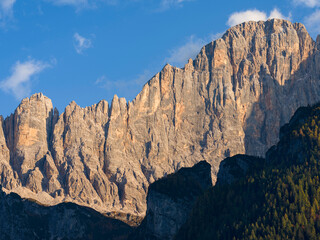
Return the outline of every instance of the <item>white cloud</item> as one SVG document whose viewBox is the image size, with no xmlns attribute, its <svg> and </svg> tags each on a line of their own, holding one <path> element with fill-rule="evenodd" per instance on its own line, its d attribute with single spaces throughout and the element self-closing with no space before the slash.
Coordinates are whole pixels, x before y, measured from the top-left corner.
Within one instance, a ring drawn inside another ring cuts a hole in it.
<svg viewBox="0 0 320 240">
<path fill-rule="evenodd" d="M 313 8 L 314 7 L 319 7 L 320 5 L 320 0 L 294 0 L 295 5 L 296 4 L 305 5 L 305 6 Z"/>
<path fill-rule="evenodd" d="M 310 31 L 310 32 L 314 32 L 319 33 L 320 31 L 320 10 L 317 10 L 309 16 L 304 19 L 304 21 L 307 27 Z"/>
<path fill-rule="evenodd" d="M 82 54 L 84 50 L 85 50 L 92 47 L 92 43 L 91 40 L 86 38 L 82 36 L 77 33 L 75 33 L 74 36 L 74 45 L 75 49 L 78 54 Z"/>
<path fill-rule="evenodd" d="M 256 9 L 248 10 L 240 12 L 236 12 L 230 15 L 230 16 L 227 22 L 227 25 L 232 26 L 234 26 L 244 22 L 251 21 L 261 21 L 259 20 L 265 21 L 268 19 L 277 18 L 290 20 L 290 15 L 289 17 L 285 17 L 279 10 L 275 8 L 271 12 L 268 16 L 266 12 L 260 11 Z"/>
<path fill-rule="evenodd" d="M 181 67 L 185 64 L 187 63 L 188 59 L 192 58 L 192 59 L 196 57 L 196 56 L 200 51 L 203 46 L 209 42 L 210 42 L 222 36 L 222 35 L 223 34 L 220 33 L 216 34 L 212 34 L 205 38 L 198 38 L 194 36 L 190 36 L 187 42 L 181 46 L 174 49 L 170 51 L 170 56 L 165 60 L 169 63 Z"/>
<path fill-rule="evenodd" d="M 275 8 L 275 9 L 272 10 L 268 18 L 269 19 L 275 19 L 273 18 L 282 19 L 288 19 L 288 20 L 292 17 L 287 17 L 282 14 L 279 10 Z"/>
<path fill-rule="evenodd" d="M 12 72 L 11 76 L 8 77 L 0 82 L 0 88 L 4 91 L 8 92 L 12 94 L 18 99 L 25 97 L 30 94 L 31 86 L 31 80 L 33 76 L 41 72 L 46 68 L 50 66 L 49 64 L 44 63 L 40 61 L 32 60 L 33 59 L 21 63 L 20 61 L 16 62 L 12 68 Z"/>
<path fill-rule="evenodd" d="M 253 10 L 249 10 L 240 12 L 236 12 L 232 14 L 229 18 L 227 22 L 227 25 L 232 26 L 234 26 L 243 22 L 252 21 L 257 21 L 264 20 L 264 22 L 267 18 L 267 17 L 266 13 L 255 9 Z"/>
</svg>

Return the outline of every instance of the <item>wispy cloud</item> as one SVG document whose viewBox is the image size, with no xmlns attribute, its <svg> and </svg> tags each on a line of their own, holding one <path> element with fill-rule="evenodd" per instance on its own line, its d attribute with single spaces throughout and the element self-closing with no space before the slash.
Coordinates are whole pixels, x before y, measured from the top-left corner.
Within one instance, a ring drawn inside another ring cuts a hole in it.
<svg viewBox="0 0 320 240">
<path fill-rule="evenodd" d="M 92 47 L 92 41 L 89 39 L 82 36 L 78 33 L 75 33 L 73 37 L 74 37 L 74 45 L 75 49 L 78 54 L 82 54 L 84 50 L 85 50 Z"/>
<path fill-rule="evenodd" d="M 144 70 L 143 73 L 140 74 L 136 77 L 138 78 L 133 79 L 133 82 L 138 85 L 142 85 L 144 84 L 151 79 L 154 74 L 149 70 Z"/>
<path fill-rule="evenodd" d="M 161 10 L 165 10 L 172 7 L 179 7 L 184 6 L 182 5 L 186 2 L 193 1 L 191 0 L 161 0 Z"/>
<path fill-rule="evenodd" d="M 313 33 L 319 33 L 320 31 L 320 10 L 317 10 L 309 16 L 304 19 L 304 21 L 309 31 Z"/>
<path fill-rule="evenodd" d="M 23 62 L 18 61 L 13 65 L 12 69 L 12 73 L 11 75 L 0 82 L 0 88 L 4 91 L 8 92 L 14 95 L 18 100 L 30 94 L 31 88 L 31 83 L 32 77 L 33 77 L 41 72 L 50 66 L 49 64 L 31 59 L 27 61 Z"/>
<path fill-rule="evenodd" d="M 99 77 L 98 77 L 95 82 L 95 85 L 99 85 L 105 82 L 106 81 L 106 77 L 107 76 L 103 75 Z"/>
<path fill-rule="evenodd" d="M 16 1 L 17 0 L 0 0 L 0 24 L 3 25 L 4 25 L 7 20 L 11 18 L 12 18 L 13 14 L 13 7 Z"/>
<path fill-rule="evenodd" d="M 1 0 L 0 3 L 0 4 L 2 11 L 6 13 L 6 14 L 10 14 L 12 12 L 13 6 L 16 0 Z"/>
<path fill-rule="evenodd" d="M 159 11 L 161 12 L 169 9 L 175 7 L 181 7 L 187 2 L 194 1 L 196 0 L 43 0 L 49 2 L 57 6 L 69 6 L 73 7 L 77 10 L 75 11 L 80 11 L 84 9 L 96 9 L 100 6 L 107 4 L 108 5 L 115 5 L 133 3 L 147 4 L 147 5 L 151 2 L 157 6 L 155 11 Z"/>
<path fill-rule="evenodd" d="M 127 81 L 121 80 L 113 81 L 109 79 L 104 75 L 102 75 L 95 81 L 95 85 L 96 85 L 101 88 L 103 88 L 109 91 L 120 90 L 123 88 L 126 88 L 131 87 L 136 84 L 135 82 L 131 80 L 132 81 Z"/>
<path fill-rule="evenodd" d="M 187 42 L 181 46 L 177 47 L 177 48 L 170 51 L 170 56 L 166 59 L 168 63 L 179 66 L 180 67 L 187 62 L 188 59 L 193 58 L 198 54 L 201 48 L 205 43 L 204 39 L 198 38 L 194 36 L 190 36 Z"/>
<path fill-rule="evenodd" d="M 135 78 L 134 78 L 130 80 L 122 80 L 112 81 L 109 79 L 104 75 L 103 75 L 96 79 L 95 84 L 96 85 L 102 88 L 109 89 L 107 90 L 116 88 L 117 89 L 121 88 L 126 87 L 126 88 L 136 86 L 140 86 L 144 84 L 149 80 L 152 78 L 153 74 L 150 70 L 144 70 L 144 71 Z"/>
<path fill-rule="evenodd" d="M 44 1 L 50 2 L 55 5 L 58 6 L 69 6 L 74 7 L 77 11 L 85 9 L 96 9 L 99 4 L 105 4 L 112 5 L 116 5 L 121 0 L 46 0 Z"/>
<path fill-rule="evenodd" d="M 222 36 L 222 35 L 223 34 L 220 33 L 216 34 L 212 34 L 205 38 L 197 38 L 197 37 L 193 35 L 189 37 L 185 44 L 182 45 L 170 51 L 170 56 L 165 61 L 169 63 L 176 66 L 181 67 L 185 64 L 187 63 L 188 59 L 192 58 L 192 59 L 196 57 L 196 56 L 204 45 Z"/>
<path fill-rule="evenodd" d="M 320 0 L 294 0 L 294 3 L 298 5 L 304 5 L 308 7 L 314 8 L 315 7 L 319 7 L 320 5 Z"/>
<path fill-rule="evenodd" d="M 89 0 L 47 0 L 53 3 L 54 5 L 61 6 L 72 6 L 78 9 L 86 8 L 90 6 L 89 2 L 87 1 Z"/>
<path fill-rule="evenodd" d="M 313 8 L 316 10 L 310 15 L 305 17 L 303 23 L 304 21 L 304 23 L 308 29 L 309 33 L 314 34 L 319 34 L 320 30 L 320 6 L 320 0 L 294 0 L 293 2 L 296 6 L 299 5 L 311 8 Z"/>
<path fill-rule="evenodd" d="M 104 89 L 108 92 L 113 94 L 116 93 L 120 93 L 128 97 L 129 100 L 134 98 L 139 92 L 144 84 L 153 77 L 154 74 L 149 70 L 144 70 L 143 72 L 136 77 L 129 80 L 118 80 L 114 81 L 109 79 L 104 75 L 103 75 L 96 79 L 95 83 L 94 84 L 100 88 Z"/>
<path fill-rule="evenodd" d="M 256 9 L 249 10 L 238 12 L 231 14 L 227 22 L 227 25 L 231 27 L 232 26 L 234 26 L 244 22 L 251 21 L 261 21 L 259 20 L 265 21 L 268 19 L 277 18 L 290 20 L 291 17 L 289 16 L 287 17 L 282 14 L 282 13 L 276 8 L 272 10 L 268 16 L 267 13 L 263 11 L 260 11 Z"/>
</svg>

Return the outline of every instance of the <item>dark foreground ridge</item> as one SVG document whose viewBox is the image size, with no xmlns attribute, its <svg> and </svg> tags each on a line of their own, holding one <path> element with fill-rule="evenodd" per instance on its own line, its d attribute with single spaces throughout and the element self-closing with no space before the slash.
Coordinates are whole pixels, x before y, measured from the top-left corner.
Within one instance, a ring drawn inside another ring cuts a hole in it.
<svg viewBox="0 0 320 240">
<path fill-rule="evenodd" d="M 117 220 L 108 218 L 90 208 L 79 206 L 73 203 L 64 203 L 48 207 L 40 205 L 27 199 L 23 199 L 18 195 L 14 193 L 6 194 L 0 185 L 0 240 L 40 239 L 99 239 L 122 240 L 126 239 L 132 229 L 129 225 Z"/>
<path fill-rule="evenodd" d="M 175 239 L 179 240 L 196 239 L 202 240 L 211 239 L 320 239 L 320 182 L 319 178 L 320 166 L 320 104 L 310 107 L 300 108 L 292 118 L 290 122 L 281 128 L 279 143 L 268 151 L 265 162 L 262 158 L 252 164 L 252 157 L 244 156 L 227 159 L 220 164 L 224 166 L 219 170 L 227 169 L 228 174 L 233 173 L 235 181 L 223 181 L 212 188 L 199 198 L 192 211 L 186 223 L 179 231 Z M 246 169 L 254 169 L 243 174 L 244 162 L 248 163 Z"/>
<path fill-rule="evenodd" d="M 202 161 L 191 168 L 182 168 L 177 173 L 171 174 L 151 184 L 148 191 L 147 202 L 147 214 L 141 225 L 133 233 L 129 239 L 132 240 L 160 240 L 164 239 L 168 240 L 172 239 L 179 229 L 185 222 L 196 199 L 212 186 L 211 171 L 211 165 L 205 161 Z"/>
</svg>

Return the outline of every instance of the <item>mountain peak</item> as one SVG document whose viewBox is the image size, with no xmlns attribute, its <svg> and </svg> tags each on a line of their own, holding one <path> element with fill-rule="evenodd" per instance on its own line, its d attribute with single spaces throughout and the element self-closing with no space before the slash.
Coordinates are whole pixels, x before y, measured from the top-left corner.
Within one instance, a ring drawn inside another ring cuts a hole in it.
<svg viewBox="0 0 320 240">
<path fill-rule="evenodd" d="M 21 102 L 19 106 L 24 106 L 25 104 L 29 105 L 30 104 L 36 104 L 36 102 L 42 102 L 49 108 L 53 108 L 52 105 L 51 99 L 50 99 L 41 93 L 36 93 L 32 95 L 29 97 L 31 98 L 27 97 L 21 100 Z"/>
<path fill-rule="evenodd" d="M 293 23 L 289 20 L 273 18 L 274 19 L 269 19 L 265 21 L 248 21 L 234 26 L 230 28 L 226 31 L 226 33 L 237 30 L 241 30 L 242 31 L 246 29 L 255 29 L 261 27 L 267 30 L 268 31 L 279 32 L 283 31 L 287 29 L 293 29 L 302 31 L 307 32 L 306 28 L 305 27 L 302 23 Z"/>
<path fill-rule="evenodd" d="M 115 96 L 110 106 L 105 102 L 82 109 L 73 101 L 60 116 L 52 108 L 51 100 L 38 93 L 22 101 L 14 114 L 6 119 L 0 126 L 0 182 L 4 187 L 17 192 L 33 191 L 38 201 L 42 201 L 41 194 L 46 193 L 57 203 L 69 199 L 80 204 L 92 207 L 103 212 L 120 212 L 143 216 L 146 210 L 146 198 L 148 186 L 156 180 L 177 171 L 183 167 L 189 167 L 206 159 L 211 165 L 212 180 L 215 182 L 221 160 L 238 154 L 263 155 L 269 147 L 275 144 L 278 140 L 280 126 L 287 122 L 298 107 L 320 102 L 320 52 L 302 24 L 282 20 L 274 19 L 263 22 L 250 22 L 241 24 L 229 29 L 221 38 L 203 47 L 194 62 L 191 58 L 183 69 L 175 68 L 168 64 L 146 84 L 132 103 L 127 103 L 125 99 Z"/>
<path fill-rule="evenodd" d="M 212 69 L 214 71 L 223 68 L 229 68 L 232 75 L 235 79 L 234 84 L 238 85 L 239 78 L 247 78 L 248 73 L 252 75 L 254 73 L 259 74 L 261 67 L 266 68 L 272 77 L 277 81 L 279 85 L 284 85 L 286 81 L 290 79 L 301 67 L 301 63 L 306 61 L 313 53 L 315 49 L 315 43 L 310 36 L 303 25 L 299 23 L 291 23 L 290 21 L 278 19 L 272 19 L 267 21 L 262 21 L 256 22 L 252 21 L 243 23 L 230 28 L 226 32 L 221 38 L 205 46 L 195 60 L 195 68 L 200 71 Z M 233 86 L 234 90 L 238 86 Z"/>
</svg>

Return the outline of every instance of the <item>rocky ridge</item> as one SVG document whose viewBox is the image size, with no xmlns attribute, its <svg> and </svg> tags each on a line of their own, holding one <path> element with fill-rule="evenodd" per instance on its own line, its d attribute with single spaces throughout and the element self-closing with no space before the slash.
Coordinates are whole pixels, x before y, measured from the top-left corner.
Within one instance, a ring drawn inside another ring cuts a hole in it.
<svg viewBox="0 0 320 240">
<path fill-rule="evenodd" d="M 18 195 L 14 193 L 7 194 L 3 192 L 0 185 L 0 240 L 15 239 L 89 239 L 99 239 L 122 240 L 126 239 L 132 230 L 130 226 L 118 220 L 108 218 L 90 208 L 82 207 L 72 203 L 62 203 L 55 206 L 42 206 L 34 202 L 27 199 L 23 199 Z"/>
<path fill-rule="evenodd" d="M 242 153 L 260 156 L 271 146 L 276 143 L 280 126 L 287 122 L 297 108 L 320 101 L 320 37 L 314 42 L 302 24 L 276 19 L 264 22 L 247 22 L 231 28 L 219 39 L 203 47 L 195 60 L 191 60 L 181 69 L 167 65 L 147 83 L 131 103 L 115 96 L 110 104 L 104 100 L 90 107 L 81 108 L 74 102 L 70 103 L 62 114 L 52 107 L 51 100 L 41 94 L 36 94 L 23 100 L 14 113 L 5 119 L 0 118 L 0 183 L 8 190 L 49 205 L 67 201 L 91 207 L 101 212 L 120 212 L 144 217 L 146 210 L 146 199 L 148 186 L 154 181 L 183 167 L 189 167 L 202 160 L 207 160 L 212 166 L 212 178 L 215 183 L 220 161 L 227 157 Z"/>
</svg>

